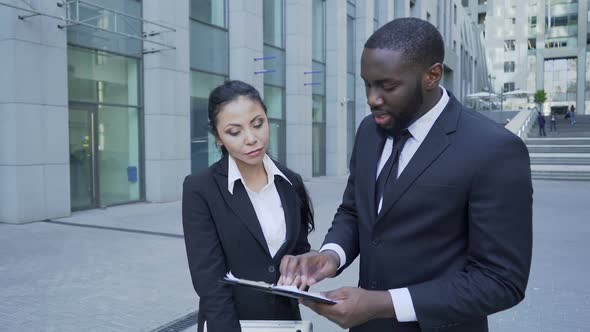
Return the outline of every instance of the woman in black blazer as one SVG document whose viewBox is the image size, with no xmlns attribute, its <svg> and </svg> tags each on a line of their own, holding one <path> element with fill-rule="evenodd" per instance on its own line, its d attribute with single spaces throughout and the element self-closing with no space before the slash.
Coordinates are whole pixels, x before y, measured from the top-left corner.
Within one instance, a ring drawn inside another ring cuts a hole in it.
<svg viewBox="0 0 590 332">
<path fill-rule="evenodd" d="M 309 197 L 300 176 L 266 156 L 269 139 L 269 125 L 264 104 L 255 88 L 241 81 L 228 81 L 212 91 L 209 97 L 208 115 L 210 129 L 223 153 L 222 158 L 200 174 L 186 176 L 183 187 L 182 211 L 184 234 L 188 260 L 193 285 L 200 298 L 198 317 L 198 331 L 203 331 L 205 322 L 209 332 L 240 332 L 239 320 L 300 320 L 300 313 L 296 300 L 232 286 L 219 281 L 230 271 L 235 277 L 277 284 L 281 259 L 285 255 L 297 255 L 310 251 L 307 234 L 314 229 L 313 211 Z"/>
</svg>

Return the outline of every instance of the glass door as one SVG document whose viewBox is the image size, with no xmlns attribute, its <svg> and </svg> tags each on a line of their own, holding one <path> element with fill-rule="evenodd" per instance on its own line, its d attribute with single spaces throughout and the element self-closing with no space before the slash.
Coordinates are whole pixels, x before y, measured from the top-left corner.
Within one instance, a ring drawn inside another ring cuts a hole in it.
<svg viewBox="0 0 590 332">
<path fill-rule="evenodd" d="M 97 157 L 99 193 L 99 200 L 100 206 L 107 206 L 132 202 L 140 201 L 140 177 L 141 171 L 140 167 L 139 130 L 139 108 L 129 107 L 99 105 L 95 136 L 97 144 Z"/>
<path fill-rule="evenodd" d="M 69 135 L 70 157 L 70 172 L 71 202 L 72 210 L 88 209 L 97 206 L 96 160 L 95 130 L 96 108 L 70 108 L 69 115 Z"/>
</svg>

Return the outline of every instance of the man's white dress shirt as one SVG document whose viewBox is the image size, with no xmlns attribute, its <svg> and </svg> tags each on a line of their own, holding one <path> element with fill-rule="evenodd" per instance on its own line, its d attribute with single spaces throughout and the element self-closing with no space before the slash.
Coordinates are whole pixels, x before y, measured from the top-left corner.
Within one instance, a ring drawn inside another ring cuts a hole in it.
<svg viewBox="0 0 590 332">
<path fill-rule="evenodd" d="M 429 111 L 413 123 L 408 129 L 412 136 L 406 142 L 399 156 L 398 171 L 396 178 L 401 174 L 412 158 L 426 137 L 432 127 L 448 103 L 450 99 L 444 87 L 440 86 L 442 92 L 442 96 L 438 103 Z M 398 322 L 408 322 L 417 321 L 416 315 L 411 296 L 409 292 L 408 288 L 389 289 Z M 393 138 L 389 137 L 384 145 L 375 177 L 375 181 L 392 152 L 393 146 Z M 321 248 L 320 252 L 326 250 L 332 250 L 336 252 L 340 259 L 340 263 L 339 270 L 346 262 L 346 255 L 344 251 L 338 244 L 328 243 Z M 383 199 L 381 196 L 377 212 L 381 210 Z"/>
</svg>

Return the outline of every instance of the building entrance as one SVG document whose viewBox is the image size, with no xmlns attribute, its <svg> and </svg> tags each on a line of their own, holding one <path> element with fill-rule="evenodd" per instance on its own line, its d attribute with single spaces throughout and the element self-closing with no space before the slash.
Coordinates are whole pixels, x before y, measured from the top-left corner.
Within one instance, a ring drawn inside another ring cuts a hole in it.
<svg viewBox="0 0 590 332">
<path fill-rule="evenodd" d="M 139 153 L 138 112 L 137 108 L 111 106 L 80 103 L 71 103 L 69 113 L 70 171 L 71 205 L 73 210 L 79 210 L 139 201 L 141 197 L 140 192 Z"/>
</svg>

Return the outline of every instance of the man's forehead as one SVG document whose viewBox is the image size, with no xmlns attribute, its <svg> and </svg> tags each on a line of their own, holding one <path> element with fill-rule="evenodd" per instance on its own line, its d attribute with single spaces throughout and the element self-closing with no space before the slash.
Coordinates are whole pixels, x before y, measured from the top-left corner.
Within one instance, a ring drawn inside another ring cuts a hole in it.
<svg viewBox="0 0 590 332">
<path fill-rule="evenodd" d="M 364 49 L 361 61 L 361 75 L 365 79 L 370 75 L 372 80 L 379 79 L 389 79 L 393 76 L 401 75 L 409 71 L 413 71 L 415 66 L 404 59 L 403 55 L 399 51 L 376 49 Z"/>
</svg>

